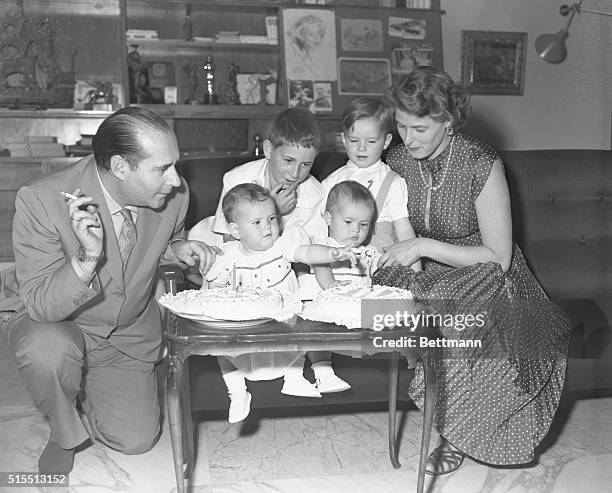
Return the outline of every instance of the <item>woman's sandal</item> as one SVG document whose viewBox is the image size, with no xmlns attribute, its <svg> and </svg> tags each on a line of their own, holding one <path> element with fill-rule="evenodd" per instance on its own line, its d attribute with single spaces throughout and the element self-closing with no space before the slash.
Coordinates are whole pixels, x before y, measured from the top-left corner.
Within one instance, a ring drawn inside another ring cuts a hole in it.
<svg viewBox="0 0 612 493">
<path fill-rule="evenodd" d="M 448 474 L 457 470 L 461 465 L 466 454 L 452 447 L 452 445 L 447 441 L 441 438 L 441 443 L 436 447 L 428 457 L 426 469 L 425 471 L 427 475 L 438 476 Z"/>
</svg>

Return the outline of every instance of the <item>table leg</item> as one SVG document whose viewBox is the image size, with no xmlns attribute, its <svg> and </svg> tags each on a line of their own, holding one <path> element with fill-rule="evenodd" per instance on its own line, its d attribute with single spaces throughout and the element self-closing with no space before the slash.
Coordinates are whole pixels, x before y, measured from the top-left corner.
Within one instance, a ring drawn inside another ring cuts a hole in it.
<svg viewBox="0 0 612 493">
<path fill-rule="evenodd" d="M 399 370 L 399 358 L 400 356 L 398 352 L 390 353 L 389 366 L 389 449 L 390 460 L 394 469 L 399 469 L 401 465 L 398 460 L 396 429 L 396 415 L 397 401 Z"/>
<path fill-rule="evenodd" d="M 173 457 L 177 487 L 177 493 L 185 493 L 183 465 L 182 420 L 181 399 L 183 364 L 183 360 L 170 354 L 169 359 L 167 382 L 167 401 L 169 425 Z"/>
<path fill-rule="evenodd" d="M 417 484 L 417 493 L 422 493 L 424 486 L 425 471 L 427 460 L 430 441 L 434 418 L 434 412 L 437 399 L 436 380 L 436 375 L 431 352 L 425 352 L 423 355 L 424 379 L 425 388 L 424 405 L 424 412 L 421 445 Z"/>
<path fill-rule="evenodd" d="M 193 470 L 195 461 L 194 444 L 194 426 L 192 418 L 190 381 L 189 370 L 189 362 L 187 357 L 183 364 L 182 389 L 182 403 L 183 425 L 182 432 L 184 457 L 185 461 L 184 477 L 189 478 Z"/>
</svg>

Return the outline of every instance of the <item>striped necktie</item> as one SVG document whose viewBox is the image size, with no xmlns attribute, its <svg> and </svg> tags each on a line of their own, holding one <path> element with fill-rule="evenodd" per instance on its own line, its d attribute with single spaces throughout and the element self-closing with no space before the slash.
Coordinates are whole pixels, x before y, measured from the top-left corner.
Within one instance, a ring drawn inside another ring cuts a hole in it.
<svg viewBox="0 0 612 493">
<path fill-rule="evenodd" d="M 126 265 L 132 250 L 136 242 L 136 229 L 130 209 L 123 208 L 120 212 L 124 219 L 118 240 L 118 244 L 120 253 L 124 269 Z"/>
</svg>

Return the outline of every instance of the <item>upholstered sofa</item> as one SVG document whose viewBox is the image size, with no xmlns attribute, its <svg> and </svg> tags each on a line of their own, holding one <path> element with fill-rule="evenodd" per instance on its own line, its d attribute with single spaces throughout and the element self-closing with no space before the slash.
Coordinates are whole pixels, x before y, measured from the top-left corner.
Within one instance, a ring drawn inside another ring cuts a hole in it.
<svg viewBox="0 0 612 493">
<path fill-rule="evenodd" d="M 512 198 L 514 237 L 523 250 L 534 273 L 549 296 L 567 311 L 572 323 L 567 387 L 574 390 L 612 389 L 612 346 L 610 342 L 612 313 L 612 211 L 611 202 L 612 152 L 595 150 L 530 150 L 504 152 L 503 156 Z M 255 407 L 288 407 L 309 404 L 323 405 L 380 403 L 386 400 L 386 362 L 381 360 L 359 360 L 335 355 L 334 365 L 338 373 L 353 384 L 353 390 L 339 394 L 328 394 L 322 399 L 293 398 L 280 394 L 280 382 L 256 382 L 252 383 Z M 179 171 L 186 177 L 191 194 L 187 223 L 188 229 L 201 219 L 214 213 L 221 189 L 222 177 L 227 170 L 250 159 L 246 156 L 190 160 L 179 163 Z M 224 388 L 214 358 L 193 357 L 191 363 L 192 407 L 196 410 L 222 410 L 227 404 Z M 344 154 L 323 152 L 316 159 L 311 173 L 321 180 L 346 161 Z M 404 391 L 412 375 L 404 365 L 400 373 L 400 398 L 407 402 Z"/>
</svg>

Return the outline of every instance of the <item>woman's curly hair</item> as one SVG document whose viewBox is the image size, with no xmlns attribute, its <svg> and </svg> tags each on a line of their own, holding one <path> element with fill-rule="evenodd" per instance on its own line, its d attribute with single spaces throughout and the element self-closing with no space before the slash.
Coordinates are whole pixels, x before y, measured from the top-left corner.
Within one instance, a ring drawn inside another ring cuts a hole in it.
<svg viewBox="0 0 612 493">
<path fill-rule="evenodd" d="M 450 121 L 453 130 L 460 130 L 465 125 L 471 109 L 469 93 L 462 85 L 455 83 L 447 73 L 433 67 L 418 67 L 404 78 L 401 82 L 391 87 L 386 95 L 395 109 L 421 117 L 428 116 L 434 120 L 441 122 Z"/>
</svg>

